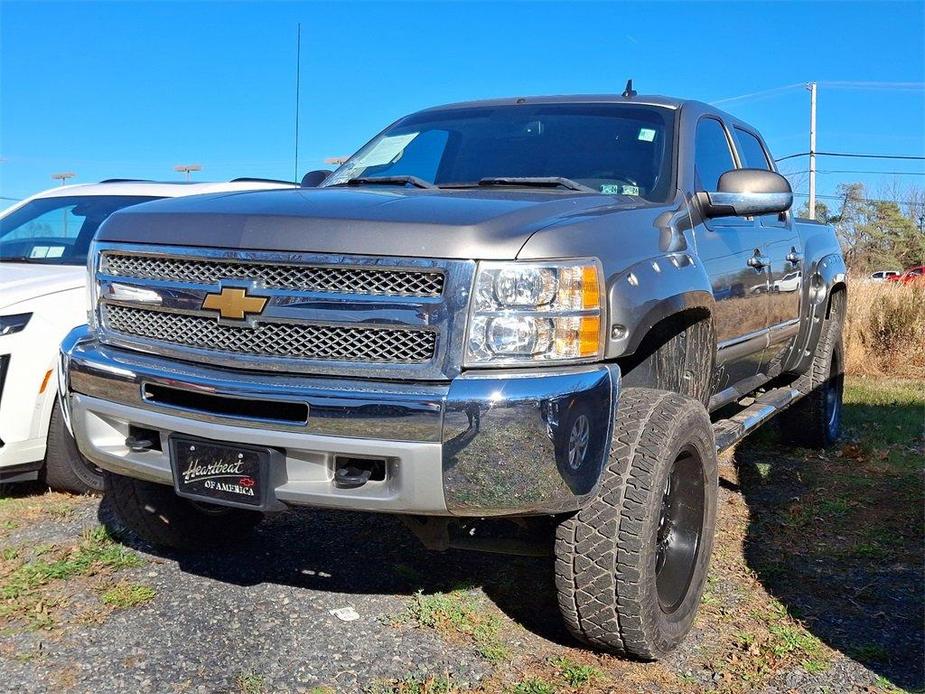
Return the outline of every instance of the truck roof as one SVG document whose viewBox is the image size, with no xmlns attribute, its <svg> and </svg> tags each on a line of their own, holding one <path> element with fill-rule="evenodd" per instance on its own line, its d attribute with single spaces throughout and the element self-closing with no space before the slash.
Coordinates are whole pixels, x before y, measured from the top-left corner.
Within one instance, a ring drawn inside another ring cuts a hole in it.
<svg viewBox="0 0 925 694">
<path fill-rule="evenodd" d="M 421 112 L 489 106 L 533 104 L 576 103 L 615 103 L 658 106 L 673 109 L 679 108 L 686 103 L 702 103 L 694 101 L 656 95 L 638 95 L 630 97 L 625 97 L 619 94 L 585 94 L 583 95 L 559 95 L 511 97 L 452 103 L 425 109 Z"/>
</svg>

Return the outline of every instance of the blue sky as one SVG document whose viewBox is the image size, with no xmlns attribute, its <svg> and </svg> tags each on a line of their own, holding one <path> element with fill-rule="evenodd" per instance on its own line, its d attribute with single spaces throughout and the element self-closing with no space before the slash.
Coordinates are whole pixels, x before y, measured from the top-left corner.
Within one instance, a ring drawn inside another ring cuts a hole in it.
<svg viewBox="0 0 925 694">
<path fill-rule="evenodd" d="M 80 183 L 111 177 L 175 179 L 174 164 L 197 162 L 204 166 L 198 180 L 220 180 L 238 176 L 293 177 L 295 24 L 303 23 L 300 173 L 322 167 L 325 156 L 349 154 L 394 118 L 432 104 L 486 97 L 539 94 L 620 92 L 630 76 L 639 91 L 714 101 L 812 80 L 819 80 L 818 150 L 925 155 L 925 91 L 882 85 L 925 82 L 925 3 L 850 2 L 754 3 L 511 3 L 117 2 L 2 2 L 0 15 L 0 196 L 20 198 L 53 184 L 52 172 L 71 169 Z M 776 157 L 808 150 L 808 92 L 798 87 L 723 103 L 723 107 L 762 129 Z M 906 171 L 920 173 L 899 178 L 900 185 L 925 185 L 925 163 L 853 159 L 819 159 L 819 170 Z M 870 174 L 820 174 L 819 193 L 830 195 L 841 180 L 862 180 L 876 192 L 894 176 Z M 785 171 L 806 169 L 804 158 L 787 162 Z M 877 82 L 879 87 L 845 86 L 838 82 Z"/>
</svg>

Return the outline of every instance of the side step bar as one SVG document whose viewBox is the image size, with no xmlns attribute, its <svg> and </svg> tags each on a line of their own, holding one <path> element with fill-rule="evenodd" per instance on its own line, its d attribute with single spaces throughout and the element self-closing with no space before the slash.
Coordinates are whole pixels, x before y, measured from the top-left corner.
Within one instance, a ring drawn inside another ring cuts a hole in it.
<svg viewBox="0 0 925 694">
<path fill-rule="evenodd" d="M 776 414 L 790 406 L 804 394 L 789 385 L 768 391 L 762 394 L 743 410 L 731 417 L 714 422 L 713 427 L 717 451 L 721 453 L 734 445 L 756 428 Z"/>
</svg>

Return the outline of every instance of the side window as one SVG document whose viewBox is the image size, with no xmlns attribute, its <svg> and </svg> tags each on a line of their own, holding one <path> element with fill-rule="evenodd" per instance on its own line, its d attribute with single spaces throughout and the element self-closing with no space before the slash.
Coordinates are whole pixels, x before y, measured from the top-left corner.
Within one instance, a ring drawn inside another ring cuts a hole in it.
<svg viewBox="0 0 925 694">
<path fill-rule="evenodd" d="M 746 130 L 736 127 L 735 134 L 738 144 L 740 158 L 745 168 L 772 170 L 769 156 L 758 138 Z M 761 226 L 779 226 L 786 223 L 786 217 L 784 213 L 779 215 L 764 215 L 760 217 Z"/>
<path fill-rule="evenodd" d="M 744 167 L 749 168 L 771 170 L 771 168 L 768 157 L 760 141 L 753 134 L 739 128 L 735 128 L 735 132 L 739 145 L 739 151 Z"/>
<path fill-rule="evenodd" d="M 710 192 L 717 190 L 718 180 L 722 174 L 736 167 L 725 130 L 721 122 L 713 118 L 704 118 L 698 124 L 696 133 L 695 150 L 695 167 L 699 190 Z"/>
</svg>

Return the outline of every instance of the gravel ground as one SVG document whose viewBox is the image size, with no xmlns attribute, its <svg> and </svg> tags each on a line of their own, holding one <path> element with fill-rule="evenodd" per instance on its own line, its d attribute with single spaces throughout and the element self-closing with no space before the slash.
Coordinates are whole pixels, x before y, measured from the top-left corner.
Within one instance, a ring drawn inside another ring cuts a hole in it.
<svg viewBox="0 0 925 694">
<path fill-rule="evenodd" d="M 369 692 L 430 693 L 467 690 L 545 694 L 551 692 L 761 691 L 770 693 L 916 690 L 923 686 L 923 571 L 905 552 L 889 547 L 890 561 L 843 552 L 839 543 L 852 546 L 855 527 L 876 522 L 878 506 L 852 501 L 836 526 L 813 503 L 829 500 L 822 493 L 834 470 L 857 469 L 857 460 L 782 452 L 773 439 L 757 437 L 722 462 L 716 548 L 703 609 L 693 632 L 676 653 L 658 664 L 635 663 L 585 650 L 566 635 L 555 604 L 551 560 L 450 551 L 442 554 L 425 551 L 396 518 L 381 515 L 301 510 L 272 517 L 232 549 L 190 557 L 163 553 L 124 537 L 142 562 L 137 566 L 47 582 L 31 593 L 31 603 L 4 600 L 3 587 L 18 566 L 79 547 L 81 533 L 111 519 L 106 501 L 19 490 L 16 499 L 0 499 L 0 691 L 20 692 Z M 470 633 L 454 632 L 452 620 L 434 629 L 408 618 L 410 606 L 425 597 L 463 594 L 500 625 L 500 641 L 509 650 L 502 659 L 487 658 Z M 154 597 L 133 606 L 112 607 L 101 597 L 105 588 L 124 583 L 149 587 Z M 594 673 L 587 682 L 568 685 L 562 658 Z M 923 524 L 912 517 L 905 544 L 920 548 Z M 897 450 L 911 460 L 920 459 L 902 434 Z M 350 607 L 359 618 L 343 622 L 330 611 Z M 873 472 L 886 463 L 877 455 L 864 463 Z M 896 480 L 893 468 L 885 469 L 883 480 Z M 920 497 L 920 481 L 908 499 Z"/>
<path fill-rule="evenodd" d="M 157 596 L 149 603 L 86 619 L 98 601 L 94 594 L 78 591 L 69 596 L 68 615 L 81 615 L 50 630 L 17 629 L 0 632 L 0 690 L 22 692 L 70 691 L 95 692 L 252 692 L 308 691 L 323 685 L 339 692 L 358 692 L 379 682 L 407 680 L 408 676 L 450 673 L 456 687 L 501 686 L 506 676 L 491 678 L 493 666 L 477 655 L 471 644 L 402 623 L 401 616 L 414 592 L 450 591 L 462 584 L 476 586 L 509 618 L 507 641 L 516 655 L 511 673 L 525 670 L 532 656 L 572 651 L 573 644 L 560 626 L 549 581 L 549 567 L 543 559 L 512 558 L 459 552 L 429 554 L 392 518 L 375 515 L 302 511 L 279 516 L 262 526 L 255 538 L 233 549 L 191 559 L 155 553 L 142 545 L 134 545 L 146 562 L 120 573 L 118 578 L 154 587 Z M 709 626 L 697 629 L 676 655 L 660 665 L 638 665 L 607 658 L 597 664 L 619 676 L 626 667 L 624 686 L 606 691 L 676 691 L 667 673 L 679 673 L 688 690 L 722 688 L 726 680 L 702 664 L 711 634 Z M 763 688 L 766 692 L 839 691 L 876 687 L 876 673 L 842 656 L 822 676 L 797 669 L 780 672 Z M 67 518 L 45 518 L 9 533 L 2 544 L 12 546 L 70 542 L 106 512 L 96 499 L 80 499 Z M 352 606 L 360 618 L 341 622 L 330 610 Z"/>
</svg>

